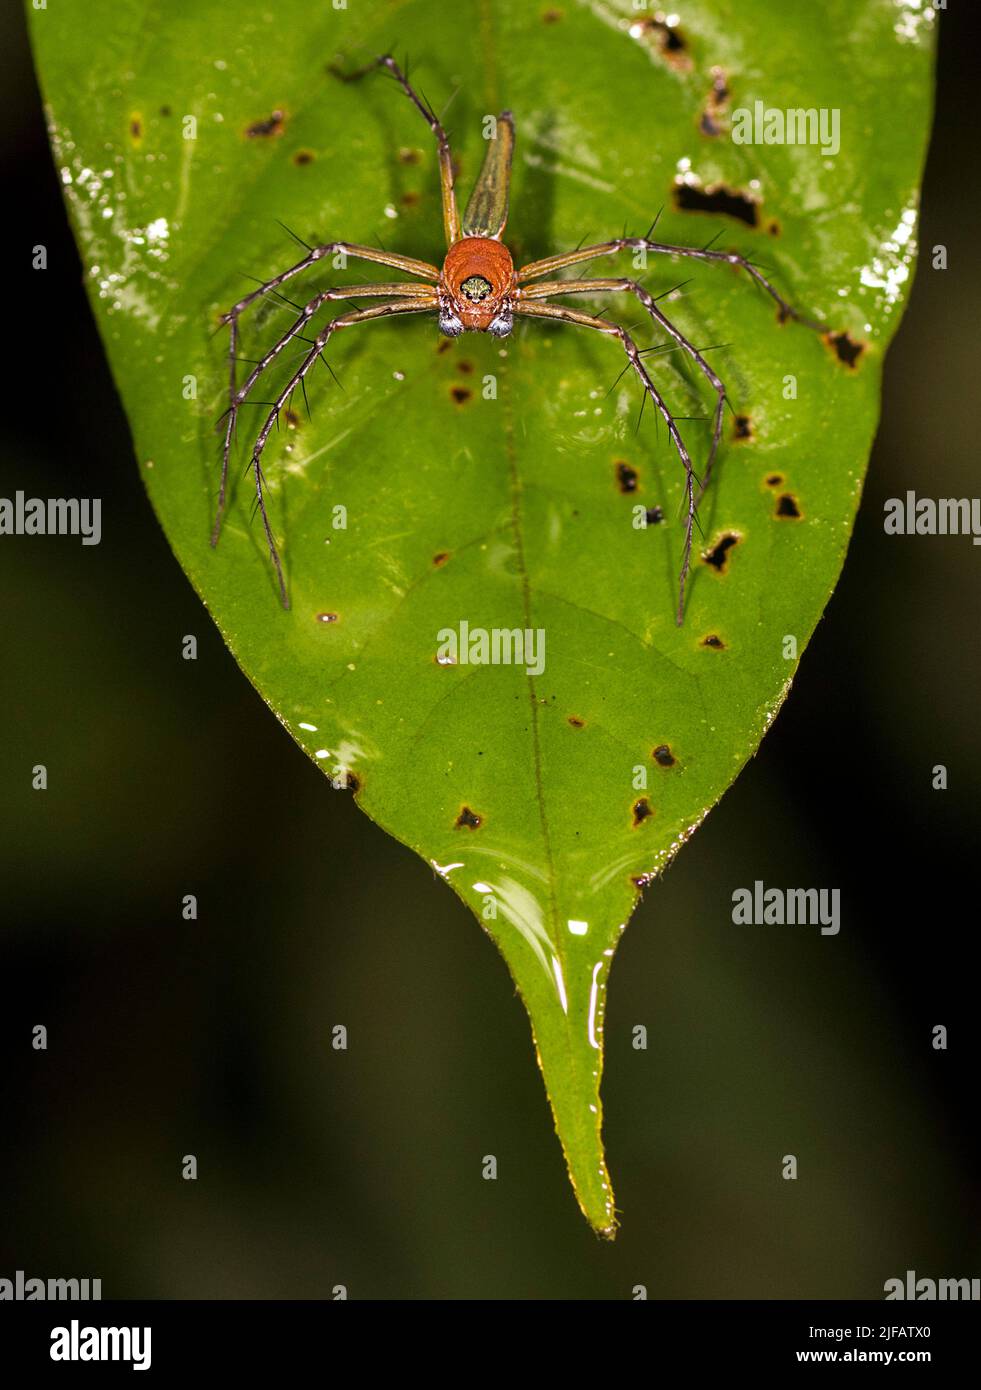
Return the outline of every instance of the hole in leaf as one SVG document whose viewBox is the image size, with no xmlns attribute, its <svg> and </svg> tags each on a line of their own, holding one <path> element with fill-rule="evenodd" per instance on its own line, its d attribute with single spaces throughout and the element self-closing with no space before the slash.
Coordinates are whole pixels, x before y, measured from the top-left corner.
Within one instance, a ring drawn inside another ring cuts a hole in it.
<svg viewBox="0 0 981 1390">
<path fill-rule="evenodd" d="M 641 798 L 634 803 L 632 810 L 633 814 L 633 824 L 634 828 L 639 826 L 654 813 L 647 798 Z"/>
<path fill-rule="evenodd" d="M 693 211 L 730 216 L 752 227 L 756 227 L 758 220 L 758 204 L 746 194 L 722 185 L 715 185 L 705 188 L 682 183 L 674 185 L 673 193 L 676 206 L 683 211 Z"/>
<path fill-rule="evenodd" d="M 749 416 L 739 414 L 735 416 L 733 424 L 733 438 L 737 440 L 747 440 L 753 438 L 753 429 L 752 422 Z"/>
<path fill-rule="evenodd" d="M 662 767 L 670 767 L 674 765 L 676 760 L 669 745 L 663 744 L 654 748 L 652 755 L 653 759 Z"/>
<path fill-rule="evenodd" d="M 656 506 L 646 510 L 645 514 L 646 524 L 649 526 L 660 524 L 664 519 L 664 514 L 661 506 Z"/>
<path fill-rule="evenodd" d="M 720 573 L 726 573 L 728 562 L 728 551 L 741 541 L 741 536 L 734 532 L 728 532 L 721 536 L 711 549 L 702 553 L 702 561 L 713 567 Z"/>
<path fill-rule="evenodd" d="M 710 634 L 702 639 L 701 645 L 708 648 L 720 650 L 725 648 L 725 644 L 717 634 Z"/>
<path fill-rule="evenodd" d="M 455 828 L 467 828 L 473 830 L 479 827 L 482 822 L 482 817 L 471 810 L 468 806 L 464 805 L 461 809 L 455 823 Z"/>
<path fill-rule="evenodd" d="M 802 515 L 798 504 L 796 500 L 790 493 L 781 495 L 778 499 L 775 515 L 780 518 L 789 519 L 801 519 Z"/>
<path fill-rule="evenodd" d="M 846 331 L 838 333 L 827 333 L 824 339 L 840 361 L 851 370 L 857 369 L 857 364 L 867 345 L 852 338 Z"/>
<path fill-rule="evenodd" d="M 332 623 L 337 621 L 339 616 L 336 612 L 321 612 L 316 615 L 316 620 L 321 623 L 327 624 Z"/>
</svg>

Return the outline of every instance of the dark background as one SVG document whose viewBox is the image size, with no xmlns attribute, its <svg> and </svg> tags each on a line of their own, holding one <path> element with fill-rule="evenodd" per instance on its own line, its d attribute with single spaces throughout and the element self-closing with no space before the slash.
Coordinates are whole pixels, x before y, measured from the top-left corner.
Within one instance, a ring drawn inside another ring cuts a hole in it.
<svg viewBox="0 0 981 1390">
<path fill-rule="evenodd" d="M 89 309 L 50 157 L 20 18 L 12 14 L 0 133 L 9 251 L 3 315 L 12 356 L 0 419 L 0 490 L 104 497 L 104 543 L 6 537 L 0 547 L 2 849 L 0 1275 L 100 1276 L 106 1297 L 328 1297 L 339 1283 L 354 1297 L 626 1297 L 641 1282 L 651 1297 L 881 1297 L 883 1281 L 910 1268 L 929 1277 L 981 1276 L 976 1179 L 978 852 L 979 551 L 965 538 L 885 537 L 882 502 L 911 488 L 928 497 L 976 495 L 979 199 L 973 121 L 977 92 L 967 5 L 942 15 L 938 110 L 925 187 L 920 266 L 904 324 L 887 360 L 882 424 L 843 580 L 804 659 L 792 694 L 759 754 L 636 913 L 615 959 L 606 1028 L 605 1129 L 623 1231 L 613 1247 L 596 1241 L 574 1207 L 534 1060 L 525 1015 L 490 940 L 423 862 L 378 830 L 295 747 L 235 666 L 171 555 L 146 499 Z M 806 929 L 732 927 L 731 892 L 754 882 L 841 887 L 844 925 L 837 939 Z M 50 249 L 44 276 L 28 269 L 36 241 Z M 349 1027 L 349 1051 L 330 1049 L 332 1024 Z M 29 789 L 33 764 L 47 764 L 49 791 Z M 180 1180 L 183 1154 L 198 1155 L 199 1181 Z M 199 921 L 181 921 L 183 894 L 198 895 Z M 199 637 L 198 661 L 179 659 L 183 634 Z M 799 1181 L 780 1179 L 783 1154 L 798 1155 Z M 929 247 L 947 245 L 949 270 L 931 270 Z M 480 1179 L 485 1153 L 499 1157 L 498 1182 Z M 47 1025 L 49 1050 L 32 1051 L 30 1029 Z M 949 1028 L 948 1052 L 931 1049 L 933 1025 Z M 935 763 L 948 766 L 949 790 L 930 788 Z M 634 1024 L 648 1026 L 648 1051 L 631 1048 Z"/>
</svg>

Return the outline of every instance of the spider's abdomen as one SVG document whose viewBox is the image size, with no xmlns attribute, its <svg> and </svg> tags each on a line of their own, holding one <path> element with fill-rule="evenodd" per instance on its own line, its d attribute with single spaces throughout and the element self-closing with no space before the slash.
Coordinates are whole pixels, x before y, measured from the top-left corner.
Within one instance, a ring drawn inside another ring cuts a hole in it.
<svg viewBox="0 0 981 1390">
<path fill-rule="evenodd" d="M 502 242 L 490 237 L 465 237 L 450 246 L 441 271 L 440 292 L 451 300 L 453 312 L 461 321 L 465 330 L 500 332 L 501 321 L 507 321 L 510 328 L 510 297 L 515 287 L 516 279 L 511 255 Z"/>
</svg>

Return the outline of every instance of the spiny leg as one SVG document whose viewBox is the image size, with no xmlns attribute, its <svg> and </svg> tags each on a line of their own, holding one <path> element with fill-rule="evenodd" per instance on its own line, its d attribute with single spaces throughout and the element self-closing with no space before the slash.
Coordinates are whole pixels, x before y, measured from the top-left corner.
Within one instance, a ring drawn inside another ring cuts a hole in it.
<svg viewBox="0 0 981 1390">
<path fill-rule="evenodd" d="M 724 408 L 727 398 L 725 385 L 702 355 L 658 307 L 654 297 L 638 282 L 625 278 L 593 278 L 595 279 L 544 281 L 518 291 L 519 298 L 526 300 L 538 300 L 557 295 L 599 292 L 621 292 L 634 294 L 656 323 L 660 325 L 695 363 L 708 380 L 716 394 L 716 401 L 710 450 L 696 499 L 697 508 L 708 486 L 721 438 Z"/>
<path fill-rule="evenodd" d="M 216 518 L 211 541 L 212 546 L 217 544 L 227 498 L 228 461 L 237 417 L 236 388 L 236 365 L 238 341 L 238 318 L 249 306 L 313 264 L 327 256 L 339 253 L 358 259 L 398 269 L 432 283 L 439 282 L 439 269 L 428 263 L 398 254 L 346 242 L 338 241 L 310 248 L 308 255 L 283 272 L 262 283 L 221 316 L 219 324 L 229 326 L 229 407 L 223 447 L 222 469 Z"/>
<path fill-rule="evenodd" d="M 333 65 L 329 70 L 343 81 L 356 81 L 381 67 L 390 72 L 429 126 L 437 142 L 444 226 L 447 248 L 461 238 L 461 225 L 455 197 L 451 149 L 448 137 L 440 121 L 433 111 L 414 89 L 392 56 L 386 53 L 354 73 L 346 74 Z"/>
<path fill-rule="evenodd" d="M 427 298 L 420 296 L 349 312 L 327 323 L 318 333 L 310 350 L 274 402 L 254 444 L 251 459 L 251 466 L 255 480 L 257 503 L 278 581 L 283 606 L 288 609 L 289 603 L 281 562 L 272 532 L 265 503 L 261 457 L 270 433 L 287 401 L 320 357 L 323 349 L 334 332 L 339 329 L 393 315 L 438 309 L 438 296 L 431 290 Z"/>
<path fill-rule="evenodd" d="M 548 275 L 565 268 L 624 250 L 642 250 L 660 254 L 684 256 L 709 262 L 724 262 L 746 271 L 777 304 L 781 321 L 789 318 L 818 331 L 826 331 L 827 325 L 810 319 L 791 306 L 749 259 L 738 253 L 715 250 L 675 246 L 651 241 L 644 237 L 622 237 L 614 240 L 532 262 L 519 270 L 517 279 L 522 283 Z"/>
<path fill-rule="evenodd" d="M 627 330 L 602 318 L 590 315 L 568 307 L 518 299 L 513 307 L 516 314 L 563 321 L 590 328 L 619 339 L 644 388 L 665 421 L 673 443 L 685 470 L 685 484 L 687 503 L 687 517 L 682 566 L 679 575 L 679 590 L 676 622 L 680 626 L 683 622 L 686 579 L 689 574 L 696 506 L 694 489 L 695 475 L 689 454 L 671 411 L 653 383 L 643 363 L 640 352 Z"/>
</svg>

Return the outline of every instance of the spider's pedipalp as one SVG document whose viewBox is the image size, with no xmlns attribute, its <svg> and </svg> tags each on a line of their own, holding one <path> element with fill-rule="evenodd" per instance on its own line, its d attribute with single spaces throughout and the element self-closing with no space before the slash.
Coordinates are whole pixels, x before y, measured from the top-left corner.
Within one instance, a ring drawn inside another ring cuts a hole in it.
<svg viewBox="0 0 981 1390">
<path fill-rule="evenodd" d="M 514 312 L 523 315 L 567 322 L 592 329 L 619 339 L 635 372 L 641 381 L 644 389 L 666 424 L 673 444 L 685 471 L 685 497 L 687 513 L 682 563 L 680 572 L 676 622 L 680 626 L 683 621 L 686 582 L 690 569 L 690 561 L 696 515 L 695 485 L 697 480 L 688 450 L 677 427 L 676 418 L 655 386 L 643 363 L 641 353 L 626 329 L 605 319 L 564 306 L 547 304 L 538 300 L 518 297 L 514 305 Z"/>
</svg>

